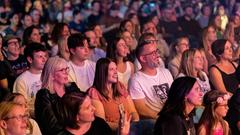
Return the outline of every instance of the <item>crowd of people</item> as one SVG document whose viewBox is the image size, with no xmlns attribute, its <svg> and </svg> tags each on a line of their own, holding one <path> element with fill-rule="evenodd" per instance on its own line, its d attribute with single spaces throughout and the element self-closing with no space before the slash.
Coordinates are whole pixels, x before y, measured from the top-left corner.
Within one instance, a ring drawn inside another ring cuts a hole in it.
<svg viewBox="0 0 240 135">
<path fill-rule="evenodd" d="M 111 135 L 115 134 L 126 135 L 240 135 L 240 130 L 240 51 L 240 0 L 234 0 L 87 0 L 2 0 L 0 4 L 0 135 Z"/>
</svg>

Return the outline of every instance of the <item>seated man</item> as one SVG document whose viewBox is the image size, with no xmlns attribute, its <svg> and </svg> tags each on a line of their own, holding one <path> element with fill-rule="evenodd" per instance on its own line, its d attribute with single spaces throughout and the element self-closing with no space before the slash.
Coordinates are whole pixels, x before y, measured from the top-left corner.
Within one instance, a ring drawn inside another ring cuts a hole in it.
<svg viewBox="0 0 240 135">
<path fill-rule="evenodd" d="M 95 67 L 96 63 L 92 61 L 88 60 L 89 54 L 89 46 L 86 37 L 80 34 L 72 34 L 68 39 L 68 46 L 70 53 L 70 57 L 69 66 L 70 70 L 69 75 L 69 81 L 71 82 L 75 82 L 80 89 L 82 91 L 86 91 L 91 85 L 92 87 L 95 71 Z"/>
<path fill-rule="evenodd" d="M 39 43 L 30 43 L 25 49 L 24 53 L 27 59 L 30 66 L 30 68 L 24 72 L 18 77 L 14 83 L 13 90 L 13 92 L 17 93 L 21 93 L 25 98 L 27 101 L 30 111 L 31 114 L 35 113 L 34 112 L 34 108 L 35 98 L 37 91 L 41 89 L 42 85 L 41 81 L 40 79 L 42 70 L 46 61 L 47 61 L 48 55 L 47 49 L 41 44 Z"/>
<path fill-rule="evenodd" d="M 137 71 L 130 80 L 129 84 L 129 88 L 130 94 L 132 98 L 136 108 L 141 118 L 154 119 L 156 119 L 158 114 L 163 106 L 167 98 L 167 94 L 173 81 L 172 75 L 171 74 L 168 69 L 164 68 L 160 68 L 158 67 L 160 63 L 159 59 L 160 55 L 159 56 L 159 51 L 157 48 L 157 41 L 155 37 L 152 33 L 145 33 L 140 37 L 138 45 L 136 49 L 136 56 L 140 63 L 142 67 L 141 70 Z"/>
</svg>

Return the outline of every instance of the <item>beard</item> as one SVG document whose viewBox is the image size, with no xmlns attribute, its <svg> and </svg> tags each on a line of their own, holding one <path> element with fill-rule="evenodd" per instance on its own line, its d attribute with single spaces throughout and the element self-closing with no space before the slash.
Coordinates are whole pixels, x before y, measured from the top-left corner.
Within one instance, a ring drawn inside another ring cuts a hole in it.
<svg viewBox="0 0 240 135">
<path fill-rule="evenodd" d="M 160 62 L 158 58 L 156 61 L 149 61 L 148 60 L 147 65 L 152 68 L 156 68 L 160 66 Z"/>
</svg>

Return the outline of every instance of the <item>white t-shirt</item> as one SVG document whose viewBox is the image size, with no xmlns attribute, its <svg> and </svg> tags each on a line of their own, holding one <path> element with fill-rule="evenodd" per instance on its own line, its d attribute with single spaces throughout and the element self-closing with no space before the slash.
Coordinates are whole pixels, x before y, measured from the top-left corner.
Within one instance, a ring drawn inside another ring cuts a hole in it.
<svg viewBox="0 0 240 135">
<path fill-rule="evenodd" d="M 210 83 L 209 84 L 209 79 L 205 72 L 201 71 L 203 72 L 201 72 L 204 78 L 204 80 L 202 80 L 199 78 L 198 77 L 196 78 L 199 84 L 204 95 L 209 91 L 211 90 Z M 177 76 L 180 77 L 187 76 L 185 74 L 181 73 Z"/>
<path fill-rule="evenodd" d="M 88 60 L 85 60 L 83 66 L 78 66 L 73 63 L 70 60 L 69 65 L 70 69 L 69 76 L 69 80 L 76 83 L 77 85 L 80 89 L 80 90 L 85 92 L 87 89 L 93 85 L 94 77 L 95 73 L 95 69 L 96 63 L 92 61 Z"/>
<path fill-rule="evenodd" d="M 36 95 L 37 92 L 41 89 L 42 83 L 40 79 L 41 75 L 41 73 L 39 74 L 34 74 L 30 72 L 28 70 L 24 72 L 18 77 L 14 83 L 13 90 L 14 93 L 21 93 L 26 99 L 29 105 L 30 113 L 34 113 L 31 111 L 34 111 L 34 106 Z"/>
<path fill-rule="evenodd" d="M 128 88 L 128 82 L 130 78 L 132 71 L 131 72 L 131 67 L 130 62 L 126 62 L 126 70 L 122 73 L 118 71 L 117 74 L 118 72 L 118 80 L 123 83 L 126 88 Z"/>
<path fill-rule="evenodd" d="M 136 72 L 130 79 L 129 84 L 129 88 L 130 94 L 133 100 L 136 99 L 140 99 L 145 98 L 146 102 L 146 105 L 152 109 L 158 112 L 161 110 L 167 98 L 167 94 L 173 81 L 173 78 L 171 74 L 168 69 L 162 68 L 157 68 L 157 74 L 154 76 L 150 76 L 140 71 Z"/>
</svg>

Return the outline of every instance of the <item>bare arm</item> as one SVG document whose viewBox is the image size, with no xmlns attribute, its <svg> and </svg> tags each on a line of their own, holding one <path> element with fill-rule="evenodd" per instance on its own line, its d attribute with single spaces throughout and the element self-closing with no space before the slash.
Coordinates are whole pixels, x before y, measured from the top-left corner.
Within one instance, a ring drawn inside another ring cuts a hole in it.
<svg viewBox="0 0 240 135">
<path fill-rule="evenodd" d="M 134 99 L 133 101 L 135 105 L 136 109 L 138 112 L 140 116 L 140 117 L 147 118 L 156 119 L 157 117 L 158 112 L 153 110 L 146 105 L 145 103 L 145 99 L 144 98 L 142 99 Z"/>
<path fill-rule="evenodd" d="M 200 126 L 198 130 L 198 135 L 206 135 L 206 130 L 204 126 Z"/>
<path fill-rule="evenodd" d="M 0 87 L 4 89 L 8 89 L 8 82 L 6 78 L 1 80 L 0 81 Z"/>
</svg>

